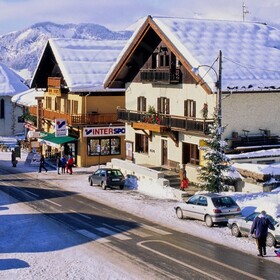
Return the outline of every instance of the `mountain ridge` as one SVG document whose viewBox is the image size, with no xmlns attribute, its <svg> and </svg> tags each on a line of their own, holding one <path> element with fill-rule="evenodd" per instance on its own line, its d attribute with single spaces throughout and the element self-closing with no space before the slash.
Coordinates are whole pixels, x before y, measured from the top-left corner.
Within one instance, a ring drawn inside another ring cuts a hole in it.
<svg viewBox="0 0 280 280">
<path fill-rule="evenodd" d="M 132 31 L 113 31 L 101 25 L 93 23 L 86 23 L 72 24 L 74 23 L 60 24 L 47 21 L 45 22 L 39 22 L 32 25 L 31 26 L 18 31 L 14 31 L 0 36 L 0 62 L 6 65 L 14 70 L 26 79 L 30 79 L 34 72 L 38 63 L 43 50 L 49 38 L 61 38 L 84 39 L 111 40 L 124 40 L 129 39 L 132 34 Z"/>
</svg>

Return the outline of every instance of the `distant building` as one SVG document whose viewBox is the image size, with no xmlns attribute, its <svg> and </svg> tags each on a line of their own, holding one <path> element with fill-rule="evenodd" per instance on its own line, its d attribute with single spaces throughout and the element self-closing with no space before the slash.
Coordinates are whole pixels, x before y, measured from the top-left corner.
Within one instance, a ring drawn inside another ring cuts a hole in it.
<svg viewBox="0 0 280 280">
<path fill-rule="evenodd" d="M 3 64 L 0 63 L 0 136 L 12 136 L 23 133 L 24 131 L 23 108 L 18 106 L 14 103 L 11 102 L 11 98 L 18 93 L 26 91 L 29 88 L 24 84 L 24 80 L 17 74 L 12 70 Z"/>
<path fill-rule="evenodd" d="M 125 103 L 124 89 L 104 89 L 103 82 L 106 75 L 125 45 L 126 41 L 120 40 L 105 40 L 63 39 L 50 39 L 46 45 L 32 79 L 31 84 L 32 91 L 27 93 L 35 98 L 36 89 L 44 90 L 44 94 L 40 98 L 37 94 L 37 104 L 29 107 L 29 114 L 37 118 L 36 130 L 41 131 L 43 136 L 39 138 L 40 147 L 47 156 L 54 157 L 58 154 L 73 155 L 76 166 L 88 166 L 107 163 L 113 158 L 121 159 L 125 157 L 125 127 L 123 123 L 117 120 L 117 106 L 124 107 Z"/>
</svg>

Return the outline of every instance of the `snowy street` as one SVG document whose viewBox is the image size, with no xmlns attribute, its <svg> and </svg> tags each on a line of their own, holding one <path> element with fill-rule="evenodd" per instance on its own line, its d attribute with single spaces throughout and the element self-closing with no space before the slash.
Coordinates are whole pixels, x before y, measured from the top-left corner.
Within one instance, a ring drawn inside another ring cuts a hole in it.
<svg viewBox="0 0 280 280">
<path fill-rule="evenodd" d="M 17 203 L 1 191 L 1 216 L 2 222 L 0 246 L 1 250 L 0 273 L 3 279 L 118 279 L 144 279 L 140 267 L 133 266 L 132 262 L 122 262 L 122 266 L 118 266 L 112 253 L 112 261 L 103 259 L 105 252 L 100 250 L 100 246 L 94 242 L 82 243 L 83 236 L 71 232 L 55 223 L 51 220 L 41 215 L 36 215 L 35 211 L 22 203 Z M 247 238 L 238 238 L 232 237 L 229 228 L 222 227 L 207 228 L 204 223 L 198 221 L 178 220 L 173 209 L 175 202 L 171 195 L 172 190 L 160 190 L 153 186 L 155 192 L 147 196 L 148 190 L 143 186 L 138 186 L 138 190 L 108 190 L 104 191 L 99 187 L 90 187 L 87 180 L 88 174 L 97 168 L 75 168 L 72 177 L 67 174 L 58 175 L 55 170 L 39 174 L 37 166 L 28 166 L 24 164 L 25 155 L 23 154 L 15 170 L 26 172 L 34 178 L 47 180 L 52 184 L 71 192 L 77 192 L 84 196 L 120 209 L 125 210 L 140 217 L 146 218 L 167 227 L 183 232 L 202 237 L 208 240 L 237 249 L 249 254 L 256 255 L 256 247 L 254 241 Z M 277 191 L 270 194 L 249 194 L 231 193 L 244 211 L 259 206 L 264 208 L 270 198 L 270 206 L 274 206 L 273 199 L 278 206 L 279 197 Z M 0 156 L 0 166 L 11 168 L 10 152 L 2 152 Z M 273 248 L 268 248 L 268 255 L 266 259 L 280 264 L 280 259 L 274 256 Z M 124 268 L 123 263 L 129 263 L 129 267 Z M 147 279 L 151 279 L 146 270 Z M 165 194 L 167 198 L 162 198 Z"/>
</svg>

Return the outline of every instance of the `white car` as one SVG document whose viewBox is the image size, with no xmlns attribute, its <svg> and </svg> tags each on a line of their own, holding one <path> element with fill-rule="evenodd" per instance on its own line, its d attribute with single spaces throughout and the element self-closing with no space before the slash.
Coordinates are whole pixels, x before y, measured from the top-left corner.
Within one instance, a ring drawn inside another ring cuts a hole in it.
<svg viewBox="0 0 280 280">
<path fill-rule="evenodd" d="M 236 216 L 241 215 L 241 210 L 237 203 L 230 196 L 226 196 L 214 193 L 208 193 L 206 194 L 198 194 L 191 197 L 185 202 L 180 202 L 175 205 L 176 214 L 179 219 L 190 218 L 200 220 L 205 222 L 208 227 L 212 227 L 215 223 L 227 223 L 228 219 Z"/>
</svg>

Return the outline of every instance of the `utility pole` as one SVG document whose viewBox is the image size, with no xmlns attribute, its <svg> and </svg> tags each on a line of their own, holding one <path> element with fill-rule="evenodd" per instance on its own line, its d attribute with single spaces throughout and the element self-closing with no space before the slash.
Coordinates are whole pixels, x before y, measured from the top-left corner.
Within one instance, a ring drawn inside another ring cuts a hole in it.
<svg viewBox="0 0 280 280">
<path fill-rule="evenodd" d="M 249 12 L 246 6 L 244 0 L 243 2 L 242 9 L 243 17 L 243 21 L 245 21 L 245 15 L 248 14 L 249 14 Z"/>
<path fill-rule="evenodd" d="M 222 128 L 222 52 L 220 49 L 219 53 L 218 68 L 218 73 L 217 90 L 217 94 L 218 116 L 218 127 L 219 141 L 221 140 Z"/>
</svg>

